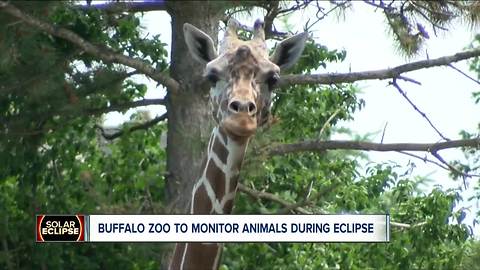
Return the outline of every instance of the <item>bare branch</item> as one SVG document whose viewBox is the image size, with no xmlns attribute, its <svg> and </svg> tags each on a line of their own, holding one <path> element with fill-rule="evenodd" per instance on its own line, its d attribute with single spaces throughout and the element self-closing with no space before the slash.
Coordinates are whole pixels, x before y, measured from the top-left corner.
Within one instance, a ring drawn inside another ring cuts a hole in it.
<svg viewBox="0 0 480 270">
<path fill-rule="evenodd" d="M 448 65 L 452 63 L 480 56 L 480 48 L 457 53 L 453 55 L 413 62 L 405 64 L 392 68 L 359 72 L 339 73 L 316 74 L 300 75 L 283 75 L 278 85 L 279 87 L 283 87 L 293 85 L 331 84 L 348 83 L 364 80 L 372 80 L 377 79 L 381 80 L 399 77 L 401 74 L 412 71 L 428 68 Z"/>
<path fill-rule="evenodd" d="M 239 190 L 253 198 L 260 200 L 261 199 L 269 200 L 280 204 L 286 208 L 284 209 L 295 210 L 302 214 L 314 214 L 300 206 L 306 202 L 296 203 L 291 203 L 273 194 L 256 190 L 249 188 L 242 184 L 238 185 Z M 427 224 L 426 222 L 422 222 L 415 224 L 409 224 L 390 221 L 390 225 L 393 227 L 397 227 L 401 229 L 406 229 L 418 227 Z M 333 189 L 327 189 L 326 192 L 322 192 L 319 194 L 323 195 L 332 190 Z M 278 214 L 285 214 L 282 212 Z"/>
<path fill-rule="evenodd" d="M 455 140 L 433 143 L 392 143 L 388 144 L 367 142 L 363 141 L 350 141 L 340 140 L 336 141 L 332 140 L 325 141 L 315 140 L 306 141 L 295 143 L 278 145 L 270 148 L 267 153 L 271 156 L 276 155 L 283 155 L 293 153 L 308 151 L 344 150 L 382 151 L 380 152 L 391 151 L 417 151 L 434 153 L 440 150 L 454 148 L 467 147 L 480 148 L 480 138 L 474 138 L 476 139 Z"/>
<path fill-rule="evenodd" d="M 383 143 L 386 131 L 387 125 L 388 127 L 388 122 L 386 122 L 383 129 L 381 138 L 380 142 Z"/>
<path fill-rule="evenodd" d="M 304 9 L 313 1 L 309 0 L 304 0 L 306 1 L 298 2 L 289 8 L 281 9 L 280 5 L 280 1 L 271 1 L 267 2 L 263 1 L 253 2 L 251 1 L 246 4 L 248 5 L 250 4 L 254 6 L 260 7 L 266 10 L 266 14 L 263 19 L 265 31 L 265 36 L 267 40 L 271 38 L 276 39 L 283 39 L 289 36 L 288 32 L 277 31 L 273 23 L 275 19 L 279 17 L 284 16 L 292 12 L 299 10 Z M 243 30 L 249 32 L 253 32 L 253 27 L 247 26 L 248 25 L 239 24 L 239 27 Z M 222 20 L 226 25 L 233 13 L 225 15 Z"/>
<path fill-rule="evenodd" d="M 256 199 L 266 199 L 277 203 L 280 204 L 286 208 L 288 208 L 292 210 L 295 210 L 303 214 L 313 214 L 300 206 L 294 206 L 294 203 L 289 202 L 271 193 L 259 191 L 254 189 L 252 189 L 240 183 L 238 185 L 238 189 L 242 192 Z"/>
<path fill-rule="evenodd" d="M 384 10 L 391 10 L 394 8 L 390 5 L 386 6 L 381 0 L 378 4 L 373 1 L 363 0 L 363 2 L 376 8 L 378 8 Z"/>
<path fill-rule="evenodd" d="M 94 113 L 94 114 L 111 112 L 114 111 L 121 111 L 127 109 L 139 107 L 143 106 L 156 105 L 165 105 L 165 100 L 163 99 L 144 99 L 140 100 L 126 103 L 112 105 L 108 107 L 104 108 L 92 109 L 88 110 L 89 113 Z"/>
<path fill-rule="evenodd" d="M 480 81 L 474 78 L 463 71 L 459 69 L 452 64 L 449 64 L 448 66 L 455 70 L 464 76 L 476 83 L 480 85 Z"/>
<path fill-rule="evenodd" d="M 304 27 L 304 31 L 308 32 L 314 26 L 319 22 L 324 19 L 330 14 L 336 10 L 337 9 L 345 6 L 348 2 L 349 1 L 346 1 L 337 3 L 336 2 L 334 7 L 325 12 L 323 10 L 325 9 L 322 7 L 320 7 L 318 0 L 316 3 L 317 11 L 315 17 L 316 15 L 316 20 L 311 23 L 310 24 L 310 19 L 308 19 Z M 321 12 L 321 16 L 320 14 Z"/>
<path fill-rule="evenodd" d="M 177 91 L 179 88 L 179 83 L 175 80 L 167 75 L 152 68 L 149 63 L 140 59 L 126 56 L 120 53 L 115 52 L 109 48 L 105 48 L 94 45 L 68 29 L 58 27 L 45 21 L 42 21 L 27 14 L 7 2 L 0 1 L 0 9 L 14 17 L 20 19 L 29 25 L 33 26 L 49 34 L 69 41 L 82 49 L 86 52 L 106 62 L 113 62 L 122 64 L 130 67 L 150 77 L 166 87 L 171 91 Z"/>
<path fill-rule="evenodd" d="M 166 119 L 167 119 L 167 113 L 164 113 L 164 114 L 144 123 L 133 126 L 128 129 L 128 132 L 131 132 L 141 130 L 145 130 L 149 128 Z M 123 135 L 126 131 L 122 130 L 112 134 L 107 134 L 104 129 L 101 126 L 97 125 L 96 126 L 100 131 L 103 137 L 108 140 L 112 140 L 117 138 Z"/>
<path fill-rule="evenodd" d="M 422 84 L 418 81 L 411 78 L 407 77 L 403 75 L 399 76 L 393 79 L 399 79 L 404 80 L 404 81 L 413 83 L 419 85 L 420 85 Z"/>
<path fill-rule="evenodd" d="M 323 197 L 335 190 L 341 184 L 338 182 L 332 184 L 328 187 L 322 190 L 317 193 L 311 198 L 305 198 L 301 201 L 290 205 L 291 206 L 287 206 L 278 213 L 279 214 L 284 214 L 288 213 L 292 210 L 294 210 L 300 207 L 306 206 Z"/>
<path fill-rule="evenodd" d="M 447 166 L 450 170 L 451 171 L 459 175 L 463 176 L 463 183 L 465 188 L 467 187 L 466 183 L 465 178 L 475 176 L 475 177 L 479 177 L 480 175 L 472 174 L 468 174 L 461 171 L 456 168 L 443 159 L 443 157 L 436 151 L 432 151 L 431 154 L 438 160 L 443 164 Z"/>
<path fill-rule="evenodd" d="M 275 29 L 272 24 L 272 29 L 268 30 L 266 26 L 265 28 L 266 30 L 266 37 L 267 39 L 271 38 L 278 39 L 283 39 L 287 37 L 288 37 L 289 33 L 287 32 L 282 32 L 275 30 Z M 243 30 L 247 32 L 253 33 L 254 32 L 254 28 L 252 26 L 248 26 L 240 23 L 238 23 L 238 27 Z M 222 23 L 223 21 L 226 26 L 229 19 L 229 17 L 228 16 L 224 16 L 222 19 Z"/>
<path fill-rule="evenodd" d="M 390 84 L 394 86 L 398 91 L 407 101 L 414 109 L 416 111 L 424 118 L 426 119 L 426 120 L 429 124 L 437 133 L 441 138 L 447 141 L 449 141 L 449 139 L 442 134 L 436 127 L 424 112 L 419 109 L 407 96 L 405 92 L 406 91 L 403 91 L 396 81 L 396 78 L 394 78 L 392 82 Z"/>
<path fill-rule="evenodd" d="M 406 229 L 418 227 L 422 226 L 428 223 L 426 222 L 422 222 L 414 224 L 408 224 L 396 222 L 391 221 L 390 224 L 393 227 L 397 227 L 401 229 L 407 228 Z"/>
<path fill-rule="evenodd" d="M 166 1 L 146 1 L 138 2 L 134 1 L 120 2 L 113 2 L 112 1 L 105 3 L 97 3 L 93 2 L 92 4 L 88 5 L 82 5 L 76 6 L 84 10 L 91 9 L 97 9 L 112 13 L 117 12 L 143 12 L 161 10 L 166 10 Z"/>
<path fill-rule="evenodd" d="M 427 158 L 427 156 L 423 157 L 408 152 L 402 151 L 398 151 L 398 153 L 399 153 L 413 157 L 423 161 L 426 163 L 428 162 L 434 164 L 443 169 L 448 171 L 450 169 L 439 163 L 433 160 Z"/>
<path fill-rule="evenodd" d="M 326 129 L 330 124 L 330 123 L 341 110 L 341 108 L 337 108 L 331 116 L 330 114 L 330 116 L 327 120 L 322 127 L 319 132 L 319 137 L 323 134 Z"/>
<path fill-rule="evenodd" d="M 279 1 L 269 2 L 267 9 L 266 7 L 267 12 L 265 16 L 264 15 L 264 20 L 265 34 L 266 38 L 269 38 L 273 33 L 273 27 L 274 29 L 273 22 L 274 20 L 278 14 L 279 10 Z"/>
</svg>

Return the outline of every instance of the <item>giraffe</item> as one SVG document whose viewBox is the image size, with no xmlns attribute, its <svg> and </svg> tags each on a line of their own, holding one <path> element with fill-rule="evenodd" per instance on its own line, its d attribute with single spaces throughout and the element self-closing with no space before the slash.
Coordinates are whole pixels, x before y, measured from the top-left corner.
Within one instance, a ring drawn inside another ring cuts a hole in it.
<svg viewBox="0 0 480 270">
<path fill-rule="evenodd" d="M 267 122 L 269 115 L 272 90 L 280 76 L 280 70 L 291 67 L 299 58 L 303 50 L 308 33 L 300 33 L 285 40 L 278 44 L 273 55 L 269 57 L 265 40 L 264 26 L 262 20 L 256 20 L 254 25 L 253 38 L 247 41 L 239 39 L 237 35 L 238 22 L 232 19 L 227 24 L 224 39 L 220 43 L 220 49 L 218 55 L 211 38 L 193 25 L 186 23 L 183 28 L 185 40 L 190 53 L 195 60 L 205 65 L 204 76 L 211 82 L 210 100 L 212 115 L 217 124 L 213 129 L 209 140 L 206 159 L 204 159 L 200 176 L 194 184 L 191 195 L 190 214 L 228 214 L 232 213 L 233 203 L 237 190 L 238 178 L 244 156 L 249 141 L 259 127 Z M 219 243 L 177 243 L 169 268 L 173 270 L 182 269 L 218 269 L 223 246 Z"/>
</svg>

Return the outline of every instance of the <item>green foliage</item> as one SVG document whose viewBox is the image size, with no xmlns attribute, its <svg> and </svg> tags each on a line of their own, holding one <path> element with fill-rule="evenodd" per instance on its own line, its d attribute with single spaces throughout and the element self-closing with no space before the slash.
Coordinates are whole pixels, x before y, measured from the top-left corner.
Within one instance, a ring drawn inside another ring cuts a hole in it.
<svg viewBox="0 0 480 270">
<path fill-rule="evenodd" d="M 332 86 L 317 86 L 313 87 L 305 86 L 298 86 L 285 88 L 275 91 L 273 101 L 272 113 L 279 124 L 273 127 L 272 134 L 280 134 L 282 142 L 289 141 L 292 139 L 321 137 L 326 138 L 330 136 L 331 128 L 339 121 L 352 119 L 351 114 L 362 107 L 364 102 L 356 98 L 357 89 L 351 85 L 336 85 Z M 321 67 L 326 68 L 327 62 L 340 62 L 344 60 L 346 56 L 346 51 L 330 50 L 324 46 L 317 44 L 312 41 L 308 41 L 302 56 L 291 72 L 299 74 L 308 73 L 317 70 Z"/>
<path fill-rule="evenodd" d="M 159 34 L 147 39 L 148 35 L 143 34 L 140 27 L 140 17 L 133 13 L 123 13 L 119 14 L 113 13 L 107 13 L 94 9 L 90 9 L 86 11 L 66 5 L 60 5 L 54 12 L 51 17 L 52 21 L 61 26 L 73 31 L 85 39 L 94 44 L 104 44 L 116 51 L 122 51 L 131 57 L 140 58 L 148 61 L 160 71 L 167 69 L 168 65 L 166 60 L 167 52 L 165 48 L 166 44 L 161 42 Z M 58 45 L 66 54 L 77 50 L 75 46 L 67 41 L 57 38 L 53 38 Z M 82 59 L 84 63 L 87 67 L 91 67 L 92 63 L 97 60 L 86 54 Z"/>
<path fill-rule="evenodd" d="M 473 148 L 463 148 L 464 160 L 457 160 L 451 163 L 458 171 L 466 174 L 477 175 L 480 173 L 480 154 L 478 149 Z M 462 139 L 472 139 L 480 137 L 480 123 L 478 123 L 476 129 L 477 130 L 463 130 L 459 133 Z M 470 61 L 470 70 L 476 73 L 478 78 L 480 78 L 480 59 L 477 57 Z M 475 194 L 467 199 L 471 201 L 476 201 L 480 200 L 480 181 L 473 182 L 474 186 Z M 476 35 L 469 47 L 472 49 L 478 49 L 480 46 L 480 35 Z M 472 97 L 476 105 L 480 105 L 480 91 L 473 91 Z M 457 179 L 461 179 L 465 181 L 460 173 L 451 174 Z M 480 210 L 476 214 L 477 218 L 474 222 L 478 227 L 479 222 L 477 217 L 480 217 Z"/>
<path fill-rule="evenodd" d="M 393 172 L 393 168 L 385 165 L 374 165 L 368 168 L 364 176 L 345 174 L 355 169 L 356 164 L 349 165 L 337 160 L 329 160 L 330 164 L 338 164 L 338 167 L 331 165 L 314 171 L 285 169 L 293 175 L 288 177 L 289 183 L 278 189 L 271 181 L 265 180 L 269 191 L 290 189 L 292 193 L 299 190 L 293 182 L 299 182 L 315 173 L 318 173 L 310 198 L 315 198 L 307 208 L 317 213 L 359 212 L 368 213 L 390 212 L 392 220 L 401 220 L 414 226 L 409 229 L 393 228 L 390 244 L 283 244 L 227 244 L 225 262 L 227 269 L 323 269 L 327 268 L 356 269 L 403 269 L 407 268 L 424 269 L 458 269 L 463 267 L 458 263 L 469 254 L 465 249 L 468 235 L 465 225 L 459 225 L 452 218 L 457 213 L 452 213 L 452 205 L 459 200 L 457 191 L 451 190 L 444 192 L 437 188 L 428 194 L 417 194 L 414 181 L 400 177 Z M 242 196 L 239 201 L 236 211 L 241 212 L 249 211 L 253 208 L 273 210 L 273 212 L 280 212 L 277 206 L 251 200 Z M 334 183 L 341 182 L 335 189 L 316 197 L 316 193 L 326 189 L 330 185 L 326 179 Z M 285 198 L 299 201 L 297 196 L 286 197 L 280 192 L 279 195 Z M 330 172 L 329 178 L 324 178 L 325 172 Z M 295 178 L 298 174 L 307 176 Z M 448 224 L 449 218 L 453 222 Z"/>
<path fill-rule="evenodd" d="M 433 32 L 437 36 L 437 32 L 447 30 L 448 25 L 455 19 L 459 19 L 471 26 L 479 25 L 480 17 L 480 9 L 478 4 L 474 1 L 466 1 L 446 0 L 444 1 L 411 1 L 386 4 L 382 2 L 378 5 L 373 1 L 373 5 L 379 8 L 385 15 L 388 25 L 388 30 L 392 33 L 395 40 L 395 44 L 399 47 L 400 51 L 407 56 L 415 55 L 420 49 L 427 38 L 428 40 Z"/>
<path fill-rule="evenodd" d="M 158 269 L 161 258 L 157 255 L 162 253 L 163 245 L 104 245 L 100 244 L 79 246 L 67 244 L 39 245 L 33 243 L 34 235 L 31 229 L 34 225 L 32 215 L 40 213 L 156 213 L 163 212 L 164 192 L 163 175 L 165 171 L 165 151 L 158 147 L 158 139 L 165 130 L 163 125 L 152 128 L 147 131 L 125 135 L 114 143 L 99 144 L 95 127 L 91 123 L 68 126 L 44 137 L 40 143 L 41 147 L 34 155 L 24 160 L 17 169 L 17 177 L 0 178 L 0 211 L 3 217 L 9 217 L 2 229 L 9 246 L 14 247 L 9 255 L 17 261 L 16 268 L 23 269 L 45 268 L 52 269 L 60 269 L 78 267 L 82 269 L 118 268 L 127 269 Z"/>
<path fill-rule="evenodd" d="M 480 269 L 480 242 L 478 241 L 468 241 L 465 246 L 468 250 L 469 248 L 469 256 L 465 258 L 463 262 L 462 263 L 465 267 L 465 269 L 472 269 L 476 270 Z"/>
<path fill-rule="evenodd" d="M 479 57 L 475 57 L 470 63 L 470 70 L 471 70 L 477 73 L 477 78 L 480 79 L 480 59 Z M 472 43 L 469 47 L 472 48 L 477 48 L 477 50 L 480 46 L 480 35 L 477 34 L 474 39 Z M 472 96 L 476 105 L 480 103 L 480 91 L 475 91 L 477 92 L 473 92 Z"/>
<path fill-rule="evenodd" d="M 332 128 L 338 121 L 345 120 L 351 120 L 351 114 L 363 106 L 363 101 L 357 99 L 355 95 L 356 89 L 351 86 L 340 86 L 326 87 L 320 86 L 315 88 L 301 87 L 291 87 L 278 91 L 273 99 L 274 101 L 272 112 L 279 122 L 279 126 L 273 127 L 280 132 L 285 133 L 284 138 L 296 139 L 301 138 L 329 137 Z"/>
<path fill-rule="evenodd" d="M 291 71 L 293 73 L 300 73 L 307 74 L 312 72 L 310 71 L 314 71 L 321 67 L 326 68 L 328 62 L 342 62 L 346 57 L 346 50 L 329 50 L 327 47 L 314 42 L 313 40 L 307 40 L 302 56 L 299 60 L 295 66 Z"/>
<path fill-rule="evenodd" d="M 158 269 L 162 260 L 164 245 L 131 244 L 93 245 L 48 244 L 40 245 L 33 242 L 34 215 L 41 213 L 156 213 L 163 212 L 165 200 L 164 196 L 165 150 L 159 147 L 159 138 L 166 130 L 166 124 L 161 124 L 142 132 L 124 134 L 119 140 L 112 142 L 102 141 L 96 123 L 101 121 L 101 113 L 108 111 L 108 106 L 117 106 L 145 96 L 146 86 L 127 79 L 131 74 L 111 63 L 103 63 L 81 52 L 69 42 L 47 35 L 6 16 L 0 16 L 0 76 L 2 93 L 0 97 L 1 132 L 0 161 L 5 165 L 0 168 L 0 238 L 2 245 L 0 256 L 0 268 L 23 269 Z M 38 17 L 48 18 L 51 22 L 74 31 L 94 44 L 105 44 L 132 56 L 145 58 L 162 71 L 167 68 L 165 44 L 161 43 L 158 36 L 150 39 L 141 36 L 138 16 L 107 14 L 94 10 L 84 11 L 70 7 L 67 2 L 31 3 L 23 2 L 17 6 Z"/>
</svg>

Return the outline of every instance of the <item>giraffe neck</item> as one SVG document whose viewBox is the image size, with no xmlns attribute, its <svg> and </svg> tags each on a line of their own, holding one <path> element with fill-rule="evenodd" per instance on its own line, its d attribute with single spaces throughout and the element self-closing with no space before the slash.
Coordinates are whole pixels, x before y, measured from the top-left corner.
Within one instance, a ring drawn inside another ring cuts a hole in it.
<svg viewBox="0 0 480 270">
<path fill-rule="evenodd" d="M 248 143 L 248 139 L 240 141 L 229 138 L 221 127 L 214 127 L 209 141 L 206 159 L 202 168 L 201 175 L 193 187 L 190 208 L 190 214 L 231 214 L 237 189 L 239 173 Z M 175 247 L 174 255 L 169 269 L 217 269 L 219 265 L 223 245 L 219 243 L 178 243 Z"/>
</svg>

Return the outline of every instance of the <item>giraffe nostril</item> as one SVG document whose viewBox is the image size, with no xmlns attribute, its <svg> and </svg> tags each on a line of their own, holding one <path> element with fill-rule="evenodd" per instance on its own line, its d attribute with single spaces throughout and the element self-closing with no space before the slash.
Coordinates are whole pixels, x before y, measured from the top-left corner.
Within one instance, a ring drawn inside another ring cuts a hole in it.
<svg viewBox="0 0 480 270">
<path fill-rule="evenodd" d="M 234 112 L 236 113 L 239 112 L 240 108 L 240 104 L 241 105 L 239 101 L 232 101 L 229 105 L 229 109 Z"/>
<path fill-rule="evenodd" d="M 256 113 L 256 106 L 253 102 L 249 102 L 248 108 L 248 112 L 251 116 L 252 115 Z"/>
<path fill-rule="evenodd" d="M 249 114 L 251 116 L 255 114 L 256 114 L 257 109 L 255 103 L 250 101 L 234 100 L 228 104 L 228 109 L 233 113 L 245 112 Z"/>
</svg>

